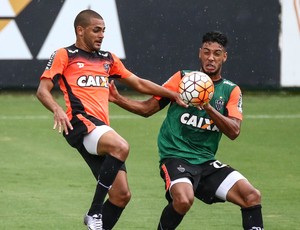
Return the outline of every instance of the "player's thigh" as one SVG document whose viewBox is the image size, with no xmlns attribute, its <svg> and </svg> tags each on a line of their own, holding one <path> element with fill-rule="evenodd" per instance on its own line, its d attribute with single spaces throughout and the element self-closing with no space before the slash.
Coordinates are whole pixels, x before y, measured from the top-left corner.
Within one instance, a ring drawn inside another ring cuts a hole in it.
<svg viewBox="0 0 300 230">
<path fill-rule="evenodd" d="M 187 178 L 181 178 L 180 180 L 177 184 L 175 180 L 175 182 L 170 188 L 170 194 L 174 202 L 183 203 L 188 203 L 192 204 L 194 199 L 194 193 L 193 186 L 189 179 Z"/>
<path fill-rule="evenodd" d="M 128 183 L 127 175 L 126 171 L 120 169 L 108 193 L 110 202 L 120 207 L 125 207 L 126 205 L 129 201 L 131 197 L 131 195 Z"/>
<path fill-rule="evenodd" d="M 129 149 L 129 145 L 125 139 L 114 130 L 109 130 L 101 136 L 98 142 L 97 148 L 97 152 L 101 155 L 105 154 L 109 154 L 123 161 L 125 161 L 128 155 Z"/>
<path fill-rule="evenodd" d="M 232 172 L 236 172 L 234 169 L 218 161 L 208 162 L 202 165 L 204 171 L 203 172 L 202 177 L 199 183 L 195 192 L 195 196 L 199 199 L 208 204 L 210 204 L 218 202 L 222 202 L 226 201 L 226 197 L 227 193 L 232 186 L 238 179 L 235 175 L 240 175 L 240 174 Z"/>
<path fill-rule="evenodd" d="M 98 144 L 101 137 L 106 133 L 111 130 L 113 130 L 110 126 L 104 125 L 99 125 L 101 126 L 96 126 L 92 131 L 84 136 L 83 141 L 83 145 L 87 151 L 89 153 L 93 155 L 100 155 L 100 153 L 98 151 Z"/>
<path fill-rule="evenodd" d="M 260 203 L 260 193 L 247 179 L 243 178 L 241 179 L 236 181 L 236 182 L 230 189 L 227 194 L 227 200 L 242 207 L 246 207 L 255 205 L 259 203 Z"/>
<path fill-rule="evenodd" d="M 194 201 L 194 192 L 192 183 L 190 182 L 188 178 L 182 178 L 179 180 L 184 180 L 186 181 L 179 182 L 174 184 L 170 189 L 170 196 L 172 197 L 174 210 L 175 209 L 179 214 L 183 215 L 188 212 L 188 211 L 191 207 Z"/>
</svg>

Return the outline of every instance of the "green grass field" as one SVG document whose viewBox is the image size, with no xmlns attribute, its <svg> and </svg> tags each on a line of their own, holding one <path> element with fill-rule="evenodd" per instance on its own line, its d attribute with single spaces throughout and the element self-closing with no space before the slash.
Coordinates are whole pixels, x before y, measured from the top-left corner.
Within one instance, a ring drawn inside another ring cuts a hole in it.
<svg viewBox="0 0 300 230">
<path fill-rule="evenodd" d="M 63 230 L 85 229 L 81 219 L 89 207 L 94 191 L 95 182 L 88 168 L 75 149 L 70 148 L 62 136 L 52 130 L 53 122 L 52 114 L 48 111 L 38 102 L 33 93 L 0 93 L 0 100 L 1 107 L 0 118 L 0 229 Z M 263 210 L 265 229 L 274 230 L 288 229 L 293 230 L 299 229 L 300 203 L 299 193 L 300 189 L 300 149 L 299 145 L 300 129 L 300 94 L 277 93 L 246 93 L 244 95 L 244 118 L 241 134 L 237 140 L 233 141 L 223 137 L 218 154 L 218 159 L 233 166 L 245 175 L 255 186 L 261 190 L 263 197 Z M 111 104 L 111 125 L 131 144 L 131 153 L 127 162 L 128 174 L 132 195 L 132 199 L 115 228 L 117 230 L 126 230 L 141 229 L 152 230 L 156 228 L 161 211 L 166 203 L 164 196 L 164 185 L 159 176 L 156 140 L 159 127 L 163 119 L 166 109 L 150 118 L 141 118 Z M 206 205 L 196 200 L 191 210 L 186 216 L 178 229 L 183 230 L 216 230 L 241 229 L 241 216 L 239 208 L 229 203 L 210 205 Z M 58 100 L 62 102 L 62 98 L 58 96 Z"/>
</svg>

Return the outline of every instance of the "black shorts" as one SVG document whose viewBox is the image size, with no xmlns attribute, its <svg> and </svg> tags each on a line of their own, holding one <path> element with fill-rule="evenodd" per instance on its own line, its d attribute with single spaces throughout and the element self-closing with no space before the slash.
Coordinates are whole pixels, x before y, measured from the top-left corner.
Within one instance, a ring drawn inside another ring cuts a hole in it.
<svg viewBox="0 0 300 230">
<path fill-rule="evenodd" d="M 76 148 L 90 168 L 95 178 L 98 180 L 99 172 L 100 174 L 100 169 L 106 157 L 107 156 L 102 156 L 94 155 L 89 153 L 84 146 L 83 141 L 85 135 L 88 134 L 88 131 L 85 123 L 80 120 L 75 115 L 71 121 L 72 127 L 73 125 L 73 130 L 69 130 L 69 134 L 67 135 L 66 136 L 64 132 L 64 136 L 67 141 L 72 147 Z M 87 116 L 83 116 L 92 123 L 97 126 L 105 125 L 106 124 L 102 121 L 91 116 L 85 115 Z M 120 169 L 126 172 L 126 169 L 125 162 Z"/>
<path fill-rule="evenodd" d="M 227 165 L 224 165 L 218 161 L 209 161 L 205 163 L 199 165 L 195 165 L 191 164 L 184 160 L 175 158 L 171 158 L 165 159 L 162 163 L 160 172 L 161 176 L 165 182 L 166 195 L 166 199 L 171 203 L 172 199 L 169 193 L 170 182 L 180 178 L 186 178 L 190 179 L 194 189 L 195 197 L 199 199 L 208 204 L 219 202 L 224 202 L 224 201 L 215 196 L 216 191 L 220 185 L 229 174 L 236 170 L 231 167 Z"/>
<path fill-rule="evenodd" d="M 93 127 L 98 126 L 104 125 L 106 124 L 102 121 L 92 116 L 86 115 L 81 115 L 81 119 L 78 118 L 78 116 L 73 116 L 72 120 L 69 122 L 73 125 L 73 130 L 69 130 L 69 134 L 65 136 L 65 132 L 63 133 L 65 138 L 70 145 L 75 148 L 80 149 L 82 145 L 83 147 L 83 142 L 84 136 L 88 134 L 88 128 L 87 124 L 88 124 Z"/>
</svg>

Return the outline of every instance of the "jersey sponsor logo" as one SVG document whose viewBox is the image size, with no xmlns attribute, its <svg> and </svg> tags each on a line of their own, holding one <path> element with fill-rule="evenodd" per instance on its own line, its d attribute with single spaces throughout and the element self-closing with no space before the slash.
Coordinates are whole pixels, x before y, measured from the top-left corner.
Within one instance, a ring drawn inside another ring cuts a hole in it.
<svg viewBox="0 0 300 230">
<path fill-rule="evenodd" d="M 78 86 L 83 87 L 101 87 L 108 88 L 108 78 L 103 76 L 91 76 L 93 75 L 85 76 L 86 75 L 79 77 L 77 81 Z"/>
<path fill-rule="evenodd" d="M 77 62 L 77 64 L 79 68 L 83 68 L 84 67 L 84 63 L 80 62 Z"/>
<path fill-rule="evenodd" d="M 232 86 L 236 85 L 230 81 L 226 80 L 224 80 L 224 84 L 227 84 L 231 86 Z"/>
<path fill-rule="evenodd" d="M 181 115 L 180 119 L 181 123 L 186 125 L 193 126 L 193 127 L 202 129 L 211 131 L 215 131 L 219 132 L 219 131 L 218 127 L 214 124 L 213 120 L 207 118 L 199 117 L 198 116 L 187 113 L 185 113 Z"/>
<path fill-rule="evenodd" d="M 51 53 L 59 48 L 68 46 L 74 43 L 75 34 L 73 26 L 74 19 L 79 12 L 84 9 L 91 9 L 97 11 L 104 18 L 106 26 L 105 38 L 102 45 L 101 49 L 105 50 L 109 50 L 117 55 L 121 60 L 126 58 L 118 13 L 115 0 L 105 1 L 94 0 L 76 1 L 75 5 L 73 0 L 65 0 L 46 37 L 34 36 L 28 37 L 26 42 L 16 22 L 15 21 L 22 11 L 29 9 L 35 14 L 39 14 L 39 9 L 34 7 L 36 3 L 31 0 L 0 0 L 0 54 L 0 60 L 9 60 L 13 59 L 22 60 L 31 60 L 35 59 L 40 60 L 48 60 Z M 43 44 L 36 55 L 32 55 L 28 43 L 35 43 L 35 42 Z M 37 28 L 32 27 L 32 34 L 35 34 L 35 29 Z M 40 16 L 41 20 L 45 20 L 42 14 Z M 32 7 L 26 7 L 32 2 Z M 63 36 L 60 36 L 61 31 L 64 31 Z M 42 1 L 38 4 L 42 5 Z M 41 40 L 38 42 L 37 39 Z"/>
<path fill-rule="evenodd" d="M 51 69 L 53 62 L 54 59 L 56 54 L 56 50 L 55 52 L 53 52 L 47 63 L 46 67 L 46 71 L 47 70 Z"/>
<path fill-rule="evenodd" d="M 242 109 L 242 94 L 240 94 L 239 100 L 238 103 L 237 107 L 238 105 L 238 110 L 241 114 L 243 112 Z"/>
</svg>

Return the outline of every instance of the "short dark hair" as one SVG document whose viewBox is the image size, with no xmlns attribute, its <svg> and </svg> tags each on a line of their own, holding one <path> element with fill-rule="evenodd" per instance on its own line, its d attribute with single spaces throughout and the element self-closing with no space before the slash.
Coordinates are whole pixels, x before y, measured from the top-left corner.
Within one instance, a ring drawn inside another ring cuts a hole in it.
<svg viewBox="0 0 300 230">
<path fill-rule="evenodd" d="M 202 44 L 208 42 L 216 42 L 223 46 L 225 48 L 226 48 L 228 41 L 227 36 L 221 32 L 219 31 L 210 31 L 203 35 L 202 42 Z"/>
<path fill-rule="evenodd" d="M 74 21 L 74 27 L 76 32 L 76 26 L 81 26 L 85 28 L 86 27 L 90 24 L 90 19 L 93 18 L 97 18 L 103 20 L 102 16 L 96 12 L 92 10 L 88 9 L 81 11 L 76 17 Z"/>
</svg>

